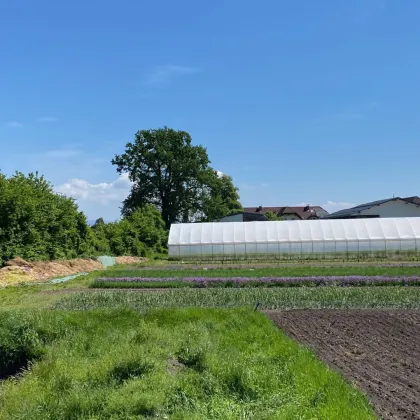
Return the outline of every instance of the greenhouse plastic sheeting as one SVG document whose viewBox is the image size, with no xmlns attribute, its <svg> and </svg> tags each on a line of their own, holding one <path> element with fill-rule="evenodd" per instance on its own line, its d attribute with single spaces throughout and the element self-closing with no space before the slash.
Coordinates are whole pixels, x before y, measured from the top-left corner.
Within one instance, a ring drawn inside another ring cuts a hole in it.
<svg viewBox="0 0 420 420">
<path fill-rule="evenodd" d="M 107 256 L 100 256 L 97 258 L 105 268 L 108 267 L 112 266 L 116 264 L 116 260 L 115 257 Z"/>
<path fill-rule="evenodd" d="M 78 273 L 55 279 L 51 280 L 50 283 L 55 284 L 57 284 L 69 281 L 74 279 L 78 277 L 87 275 L 90 273 L 81 272 L 83 273 Z"/>
<path fill-rule="evenodd" d="M 312 253 L 382 251 L 415 251 L 420 250 L 420 218 L 369 218 L 365 219 L 320 220 L 251 222 L 203 223 L 175 224 L 171 225 L 168 243 L 169 257 L 173 258 L 210 256 L 294 253 Z"/>
</svg>

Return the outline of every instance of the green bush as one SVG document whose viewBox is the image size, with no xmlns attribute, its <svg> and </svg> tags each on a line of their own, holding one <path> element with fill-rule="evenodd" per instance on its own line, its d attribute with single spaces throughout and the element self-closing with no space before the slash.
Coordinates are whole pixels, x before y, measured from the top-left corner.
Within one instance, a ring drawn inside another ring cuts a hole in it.
<svg viewBox="0 0 420 420">
<path fill-rule="evenodd" d="M 8 178 L 0 173 L 0 263 L 17 256 L 30 260 L 48 260 L 91 256 L 94 252 L 91 232 L 84 214 L 79 212 L 74 200 L 54 192 L 51 184 L 40 175 L 31 173 L 27 176 L 18 172 L 16 174 Z"/>
<path fill-rule="evenodd" d="M 27 319 L 21 316 L 14 314 L 4 313 L 0 315 L 0 379 L 10 375 L 14 375 L 27 368 L 31 362 L 40 359 L 44 352 L 44 344 L 42 338 L 35 329 L 33 324 Z"/>
<path fill-rule="evenodd" d="M 119 256 L 126 255 L 145 257 L 157 253 L 161 253 L 165 251 L 167 240 L 167 233 L 164 223 L 158 210 L 151 205 L 145 205 L 144 207 L 138 208 L 129 215 L 117 222 L 105 223 L 102 219 L 98 219 L 92 228 L 95 246 L 98 252 Z"/>
</svg>

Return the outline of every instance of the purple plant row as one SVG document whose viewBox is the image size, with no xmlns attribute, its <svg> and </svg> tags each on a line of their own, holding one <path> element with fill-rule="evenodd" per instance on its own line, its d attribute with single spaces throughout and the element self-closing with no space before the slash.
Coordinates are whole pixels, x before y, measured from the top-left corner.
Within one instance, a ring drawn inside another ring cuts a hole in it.
<svg viewBox="0 0 420 420">
<path fill-rule="evenodd" d="M 414 276 L 401 276 L 397 277 L 379 276 L 309 276 L 305 277 L 218 277 L 214 278 L 208 277 L 165 277 L 161 278 L 149 277 L 117 277 L 97 278 L 96 283 L 138 283 L 157 282 L 161 283 L 180 282 L 191 283 L 198 286 L 204 286 L 213 284 L 228 283 L 243 284 L 250 283 L 296 285 L 294 284 L 310 284 L 321 285 L 328 284 L 351 285 L 378 284 L 408 284 L 406 285 L 420 284 L 420 277 Z"/>
</svg>

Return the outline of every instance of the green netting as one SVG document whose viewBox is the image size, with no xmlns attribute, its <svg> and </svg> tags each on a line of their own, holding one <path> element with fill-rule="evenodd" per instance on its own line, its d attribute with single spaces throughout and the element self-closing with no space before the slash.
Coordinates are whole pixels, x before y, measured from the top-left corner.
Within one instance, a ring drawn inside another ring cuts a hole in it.
<svg viewBox="0 0 420 420">
<path fill-rule="evenodd" d="M 105 268 L 108 267 L 112 266 L 116 264 L 116 260 L 115 257 L 107 256 L 99 256 L 98 259 Z"/>
</svg>

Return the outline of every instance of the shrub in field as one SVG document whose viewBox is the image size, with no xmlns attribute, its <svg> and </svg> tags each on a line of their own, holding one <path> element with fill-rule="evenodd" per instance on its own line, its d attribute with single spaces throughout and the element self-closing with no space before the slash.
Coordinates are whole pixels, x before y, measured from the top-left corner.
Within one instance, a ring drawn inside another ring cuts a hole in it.
<svg viewBox="0 0 420 420">
<path fill-rule="evenodd" d="M 26 369 L 32 361 L 40 359 L 44 353 L 44 344 L 42 338 L 30 321 L 21 316 L 4 313 L 0 313 L 0 378 L 19 373 L 22 369 Z"/>
</svg>

